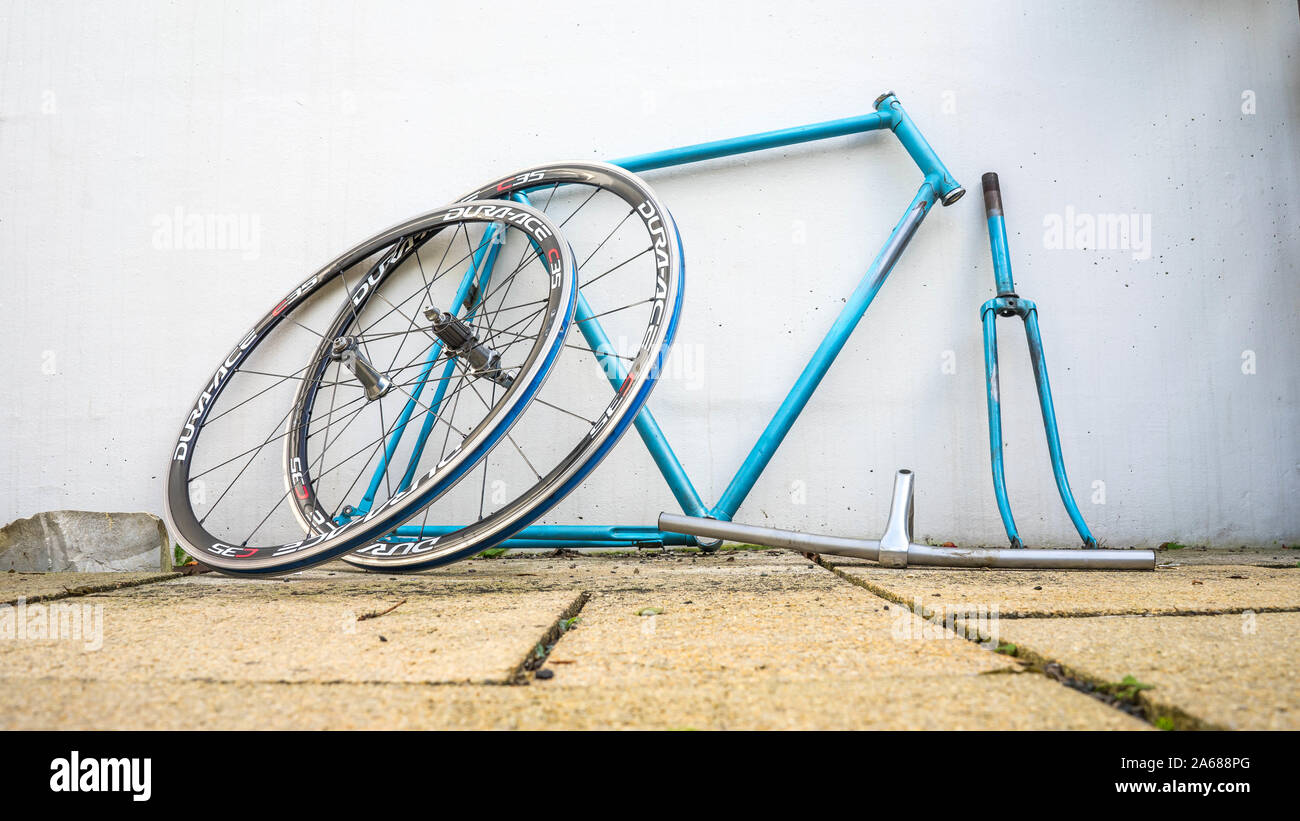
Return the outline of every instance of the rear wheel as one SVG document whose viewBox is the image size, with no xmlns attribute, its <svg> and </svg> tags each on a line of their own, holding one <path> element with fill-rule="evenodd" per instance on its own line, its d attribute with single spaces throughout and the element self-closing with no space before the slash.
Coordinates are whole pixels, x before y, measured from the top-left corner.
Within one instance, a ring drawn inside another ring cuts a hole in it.
<svg viewBox="0 0 1300 821">
<path fill-rule="evenodd" d="M 511 434 L 511 443 L 494 450 L 475 470 L 472 476 L 393 535 L 345 556 L 347 562 L 373 570 L 414 571 L 449 563 L 488 549 L 514 535 L 558 504 L 594 469 L 633 422 L 656 383 L 676 330 L 683 289 L 683 264 L 680 239 L 671 215 L 643 180 L 615 166 L 593 162 L 569 162 L 533 167 L 493 182 L 466 196 L 467 200 L 496 197 L 529 202 L 553 218 L 576 253 L 579 289 L 575 328 L 547 382 Z"/>
</svg>

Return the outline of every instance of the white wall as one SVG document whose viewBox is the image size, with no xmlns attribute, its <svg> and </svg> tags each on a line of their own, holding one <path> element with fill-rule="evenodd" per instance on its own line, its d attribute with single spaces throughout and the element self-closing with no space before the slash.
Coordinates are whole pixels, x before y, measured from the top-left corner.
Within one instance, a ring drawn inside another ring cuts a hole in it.
<svg viewBox="0 0 1300 821">
<path fill-rule="evenodd" d="M 894 468 L 917 470 L 919 535 L 971 544 L 1003 541 L 989 478 L 978 307 L 994 291 L 978 181 L 984 170 L 1001 172 L 1019 292 L 1039 303 L 1070 476 L 1092 529 L 1110 545 L 1161 543 L 1270 544 L 1300 540 L 1299 210 L 1296 203 L 1300 130 L 1300 26 L 1294 1 L 1124 3 L 782 3 L 554 4 L 209 3 L 184 0 L 167 4 L 3 2 L 0 97 L 0 312 L 5 318 L 0 401 L 0 522 L 51 508 L 160 510 L 162 468 L 187 403 L 234 338 L 307 271 L 353 241 L 521 165 L 564 157 L 604 158 L 865 112 L 878 93 L 893 88 L 971 196 L 931 216 L 737 519 L 850 534 L 880 532 Z M 649 176 L 679 219 L 689 261 L 680 376 L 660 386 L 651 404 L 704 496 L 715 499 L 919 183 L 919 174 L 889 134 L 872 134 Z M 1075 537 L 1055 495 L 1020 330 L 1003 320 L 1004 392 L 1011 496 L 1029 544 L 1072 544 Z M 632 438 L 564 506 L 593 520 L 647 522 L 674 503 Z M 1046 248 L 1044 218 L 1074 213 L 1151 215 L 1151 253 Z M 257 243 L 247 250 L 158 250 L 154 219 L 178 210 L 256 219 Z M 1105 482 L 1105 504 L 1092 501 L 1094 481 Z"/>
</svg>

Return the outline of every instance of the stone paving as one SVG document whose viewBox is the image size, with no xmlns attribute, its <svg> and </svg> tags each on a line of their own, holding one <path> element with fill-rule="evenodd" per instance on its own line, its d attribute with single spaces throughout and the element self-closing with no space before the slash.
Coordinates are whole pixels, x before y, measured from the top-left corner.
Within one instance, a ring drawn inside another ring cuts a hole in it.
<svg viewBox="0 0 1300 821">
<path fill-rule="evenodd" d="M 883 569 L 866 562 L 815 561 L 791 552 L 762 549 L 605 555 L 547 554 L 480 559 L 410 576 L 362 573 L 338 562 L 277 579 L 235 579 L 212 574 L 0 574 L 0 682 L 0 728 L 140 728 L 1009 729 L 1300 728 L 1300 699 L 1294 686 L 1300 652 L 1300 576 L 1290 550 L 1220 554 L 1184 553 L 1154 573 Z M 69 638 L 66 620 L 81 615 L 83 635 Z"/>
</svg>

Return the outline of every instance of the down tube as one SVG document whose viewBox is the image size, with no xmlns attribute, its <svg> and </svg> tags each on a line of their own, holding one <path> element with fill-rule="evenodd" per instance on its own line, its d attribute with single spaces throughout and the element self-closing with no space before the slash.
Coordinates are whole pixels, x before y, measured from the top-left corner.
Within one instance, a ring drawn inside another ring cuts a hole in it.
<svg viewBox="0 0 1300 821">
<path fill-rule="evenodd" d="M 728 486 L 712 513 L 715 518 L 730 520 L 749 493 L 878 292 L 899 257 L 936 200 L 936 188 L 931 179 L 927 178 L 897 225 L 785 399 Z"/>
</svg>

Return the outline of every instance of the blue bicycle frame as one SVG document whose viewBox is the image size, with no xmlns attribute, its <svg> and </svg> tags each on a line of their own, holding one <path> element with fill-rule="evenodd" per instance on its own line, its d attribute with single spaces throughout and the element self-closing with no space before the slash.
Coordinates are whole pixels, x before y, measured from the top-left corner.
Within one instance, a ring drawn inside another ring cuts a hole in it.
<svg viewBox="0 0 1300 821">
<path fill-rule="evenodd" d="M 716 504 L 710 507 L 703 501 L 648 408 L 640 411 L 634 425 L 685 515 L 730 521 L 748 495 L 884 283 L 892 269 L 935 201 L 950 206 L 965 193 L 942 163 L 891 91 L 878 98 L 870 114 L 624 158 L 612 162 L 631 172 L 641 172 L 790 145 L 879 130 L 891 130 L 923 173 L 920 188 L 789 392 Z M 664 532 L 653 526 L 532 525 L 497 546 L 507 548 L 556 547 L 558 542 L 585 547 L 623 547 L 697 544 L 695 537 Z M 575 322 L 604 368 L 615 389 L 626 375 L 591 307 L 580 295 Z M 476 306 L 473 296 L 485 294 L 495 258 L 494 250 L 480 250 L 466 273 L 454 303 L 472 313 Z M 416 401 L 410 400 L 361 503 L 341 517 L 365 515 Z M 435 395 L 401 487 L 407 487 L 442 397 Z M 427 538 L 459 529 L 453 526 L 403 526 L 396 531 L 396 539 Z M 436 344 L 424 372 L 430 370 L 439 352 Z M 412 393 L 418 399 L 421 383 Z M 514 198 L 527 203 L 522 194 Z"/>
</svg>

